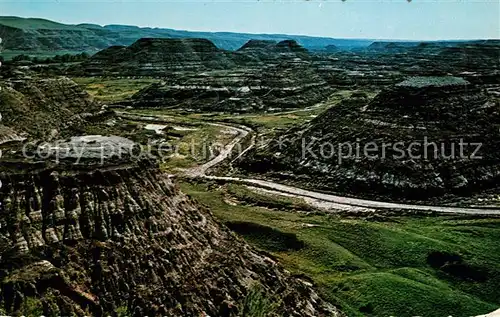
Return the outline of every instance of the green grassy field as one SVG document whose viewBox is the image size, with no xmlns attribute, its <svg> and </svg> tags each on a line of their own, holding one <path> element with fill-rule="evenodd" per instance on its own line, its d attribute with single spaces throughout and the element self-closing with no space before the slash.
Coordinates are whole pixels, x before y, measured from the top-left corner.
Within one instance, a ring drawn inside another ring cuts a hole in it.
<svg viewBox="0 0 500 317">
<path fill-rule="evenodd" d="M 252 127 L 261 133 L 267 133 L 274 130 L 283 130 L 295 125 L 297 125 L 309 121 L 327 109 L 335 105 L 343 99 L 351 95 L 354 91 L 350 90 L 342 90 L 331 95 L 329 99 L 313 107 L 303 110 L 299 109 L 277 114 L 270 113 L 256 114 L 244 114 L 235 116 L 227 115 L 223 115 L 219 118 L 242 124 L 247 125 Z"/>
<path fill-rule="evenodd" d="M 215 215 L 254 245 L 271 253 L 291 272 L 306 275 L 313 279 L 324 298 L 339 306 L 350 316 L 474 316 L 492 311 L 500 307 L 500 219 L 472 218 L 453 216 L 387 216 L 372 220 L 368 217 L 319 213 L 312 213 L 299 202 L 254 193 L 240 185 L 227 185 L 222 188 L 200 184 L 182 183 L 181 188 L 187 193 L 210 208 Z"/>
<path fill-rule="evenodd" d="M 222 121 L 246 125 L 252 127 L 259 133 L 264 134 L 286 129 L 294 125 L 300 124 L 310 120 L 330 107 L 334 106 L 343 99 L 350 96 L 358 91 L 352 90 L 339 90 L 331 96 L 328 100 L 309 109 L 303 110 L 298 109 L 289 111 L 288 113 L 250 113 L 246 114 L 212 113 L 187 113 L 182 109 L 139 109 L 134 111 L 143 114 L 168 115 L 176 117 L 183 121 L 203 120 L 218 121 Z M 154 79 L 115 79 L 78 77 L 72 79 L 84 87 L 84 89 L 98 100 L 105 102 L 118 102 L 130 97 L 141 89 L 149 85 L 158 81 Z M 374 96 L 375 92 L 365 92 L 369 98 Z"/>
<path fill-rule="evenodd" d="M 166 120 L 171 123 L 168 124 L 169 128 L 164 130 L 164 136 L 168 141 L 169 145 L 175 148 L 175 155 L 173 155 L 162 163 L 162 167 L 165 171 L 172 172 L 178 172 L 178 169 L 183 169 L 203 164 L 216 156 L 223 147 L 234 139 L 235 135 L 225 127 L 210 125 L 198 120 L 194 120 L 190 117 L 164 111 L 144 109 L 131 110 L 130 113 L 145 115 L 164 115 Z"/>
<path fill-rule="evenodd" d="M 115 79 L 79 77 L 75 78 L 71 78 L 77 83 L 83 86 L 86 91 L 99 101 L 106 102 L 118 102 L 126 99 L 130 97 L 141 89 L 153 83 L 158 82 L 158 80 L 152 79 Z"/>
<path fill-rule="evenodd" d="M 162 164 L 163 169 L 167 171 L 176 172 L 178 168 L 187 168 L 202 164 L 208 161 L 217 155 L 223 146 L 230 142 L 234 136 L 228 133 L 224 133 L 224 128 L 206 125 L 200 125 L 196 130 L 188 131 L 174 131 L 180 137 L 171 143 L 178 148 L 177 154 L 173 156 Z"/>
</svg>

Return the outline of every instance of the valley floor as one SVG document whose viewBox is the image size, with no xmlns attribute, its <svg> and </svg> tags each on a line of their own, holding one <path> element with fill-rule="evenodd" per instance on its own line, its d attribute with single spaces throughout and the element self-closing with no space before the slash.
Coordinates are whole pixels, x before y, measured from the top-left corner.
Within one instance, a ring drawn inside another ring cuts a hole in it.
<svg viewBox="0 0 500 317">
<path fill-rule="evenodd" d="M 219 182 L 215 179 L 191 177 L 204 175 L 207 169 L 186 177 L 179 177 L 182 190 L 206 206 L 223 222 L 251 244 L 275 257 L 286 268 L 295 274 L 309 278 L 319 289 L 325 299 L 338 306 L 350 316 L 473 316 L 493 311 L 500 306 L 500 254 L 498 244 L 500 237 L 500 218 L 489 215 L 436 214 L 425 211 L 382 209 L 377 206 L 344 208 L 328 206 L 335 212 L 326 212 L 309 200 L 261 189 L 252 188 L 242 184 Z M 166 131 L 164 136 L 180 145 L 182 153 L 163 162 L 164 171 L 181 175 L 208 162 L 213 158 L 189 159 L 187 146 L 192 140 L 207 139 L 229 147 L 237 139 L 250 147 L 253 141 L 241 132 L 229 133 L 224 124 L 249 126 L 260 135 L 273 135 L 299 123 L 306 122 L 350 93 L 342 92 L 326 103 L 307 109 L 278 114 L 250 114 L 234 115 L 219 113 L 209 114 L 185 113 L 173 110 L 165 111 L 145 109 L 126 113 L 136 115 L 135 122 L 140 122 L 145 115 L 151 118 L 162 117 L 178 128 Z M 127 117 L 132 123 L 134 117 Z"/>
<path fill-rule="evenodd" d="M 498 252 L 498 241 L 500 237 L 500 219 L 484 217 L 420 215 L 402 215 L 398 212 L 387 211 L 383 213 L 349 212 L 334 214 L 315 211 L 299 200 L 256 193 L 241 185 L 218 185 L 214 183 L 194 183 L 184 182 L 181 186 L 182 190 L 204 204 L 220 219 L 252 244 L 268 252 L 293 273 L 310 277 L 317 284 L 325 298 L 340 306 L 349 316 L 472 316 L 489 312 L 498 308 L 500 295 L 500 256 Z M 457 262 L 434 263 L 433 258 L 441 255 L 458 258 Z"/>
</svg>

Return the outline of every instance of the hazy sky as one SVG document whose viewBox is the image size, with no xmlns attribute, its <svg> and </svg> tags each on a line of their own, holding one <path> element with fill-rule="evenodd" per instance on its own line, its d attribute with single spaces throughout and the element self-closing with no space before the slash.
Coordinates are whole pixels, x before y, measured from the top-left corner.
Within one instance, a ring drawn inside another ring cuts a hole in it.
<svg viewBox="0 0 500 317">
<path fill-rule="evenodd" d="M 13 15 L 27 17 L 41 17 L 66 23 L 122 24 L 192 30 L 215 31 L 229 31 L 255 33 L 279 33 L 312 35 L 342 38 L 415 39 L 427 40 L 436 39 L 459 39 L 500 38 L 500 0 L 414 0 L 410 2 L 403 0 L 311 0 L 270 0 L 206 1 L 196 0 L 180 1 L 172 0 L 168 1 L 92 0 L 83 1 L 67 0 L 0 0 L 0 15 Z"/>
</svg>

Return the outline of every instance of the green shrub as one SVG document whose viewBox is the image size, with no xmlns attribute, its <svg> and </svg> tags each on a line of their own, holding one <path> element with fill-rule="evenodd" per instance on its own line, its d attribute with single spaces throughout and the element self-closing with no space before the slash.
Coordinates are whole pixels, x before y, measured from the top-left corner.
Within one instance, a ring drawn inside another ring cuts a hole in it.
<svg viewBox="0 0 500 317">
<path fill-rule="evenodd" d="M 255 283 L 250 288 L 241 306 L 241 316 L 248 317 L 265 317 L 269 316 L 274 313 L 279 306 L 281 302 L 275 298 L 269 296 L 262 286 L 261 284 Z"/>
</svg>

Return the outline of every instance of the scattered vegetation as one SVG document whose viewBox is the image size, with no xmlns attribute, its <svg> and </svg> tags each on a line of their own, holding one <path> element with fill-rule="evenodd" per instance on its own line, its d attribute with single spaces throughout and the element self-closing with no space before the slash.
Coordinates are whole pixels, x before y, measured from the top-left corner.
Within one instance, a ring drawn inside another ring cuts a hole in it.
<svg viewBox="0 0 500 317">
<path fill-rule="evenodd" d="M 170 144 L 175 151 L 168 160 L 164 161 L 163 168 L 166 170 L 174 171 L 178 168 L 187 168 L 202 164 L 217 156 L 222 148 L 234 138 L 234 135 L 222 127 L 201 124 L 195 127 L 185 128 L 185 130 L 177 130 L 170 131 Z"/>
<path fill-rule="evenodd" d="M 158 81 L 154 79 L 128 79 L 106 78 L 82 77 L 73 78 L 74 81 L 83 86 L 86 91 L 99 101 L 112 103 L 122 101 L 130 97 L 141 89 L 149 85 Z"/>
<path fill-rule="evenodd" d="M 43 306 L 42 302 L 38 299 L 31 297 L 26 297 L 21 306 L 19 310 L 20 311 L 20 315 L 29 316 L 43 316 L 44 312 L 43 310 Z"/>
<path fill-rule="evenodd" d="M 241 185 L 230 184 L 226 186 L 228 194 L 239 201 L 244 202 L 251 205 L 264 207 L 272 209 L 286 210 L 307 211 L 314 211 L 314 208 L 306 203 L 301 199 L 291 197 L 275 196 L 271 196 L 268 194 L 259 193 L 249 189 Z"/>
<path fill-rule="evenodd" d="M 211 185 L 182 183 L 182 189 L 200 202 L 208 206 L 215 215 L 241 234 L 250 243 L 275 255 L 287 269 L 297 274 L 305 274 L 313 279 L 318 286 L 324 298 L 339 306 L 350 316 L 472 316 L 494 311 L 500 304 L 500 251 L 498 244 L 500 237 L 500 218 L 473 218 L 462 216 L 387 216 L 385 221 L 375 221 L 358 216 L 312 213 L 294 213 L 285 206 L 280 210 L 229 203 L 226 196 L 231 189 Z M 304 245 L 300 248 L 276 248 L 277 233 L 295 237 Z M 234 223 L 244 224 L 235 229 Z"/>
<path fill-rule="evenodd" d="M 116 309 L 115 313 L 117 317 L 128 317 L 132 315 L 129 311 L 127 307 L 128 306 L 121 306 Z"/>
<path fill-rule="evenodd" d="M 297 239 L 296 234 L 283 232 L 274 228 L 251 222 L 233 221 L 235 222 L 227 222 L 226 225 L 232 230 L 245 237 L 246 239 L 251 241 L 260 248 L 272 251 L 276 251 L 299 250 L 305 246 L 303 241 Z"/>
<path fill-rule="evenodd" d="M 240 310 L 242 316 L 249 317 L 266 317 L 272 314 L 276 309 L 279 305 L 279 301 L 276 299 L 270 298 L 264 288 L 260 284 L 255 283 L 251 287 L 242 304 Z"/>
<path fill-rule="evenodd" d="M 323 103 L 317 105 L 306 109 L 298 109 L 282 112 L 272 113 L 272 112 L 241 114 L 234 114 L 222 112 L 199 113 L 187 112 L 177 109 L 142 109 L 137 111 L 143 113 L 147 113 L 159 115 L 170 115 L 183 120 L 190 120 L 219 121 L 231 123 L 241 124 L 252 128 L 260 134 L 263 135 L 273 134 L 279 131 L 287 130 L 291 127 L 311 120 L 327 109 L 338 104 L 342 100 L 351 95 L 357 96 L 362 95 L 371 98 L 375 96 L 375 92 L 371 91 L 347 90 L 340 90 L 331 95 L 329 99 Z"/>
</svg>

